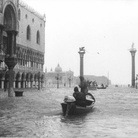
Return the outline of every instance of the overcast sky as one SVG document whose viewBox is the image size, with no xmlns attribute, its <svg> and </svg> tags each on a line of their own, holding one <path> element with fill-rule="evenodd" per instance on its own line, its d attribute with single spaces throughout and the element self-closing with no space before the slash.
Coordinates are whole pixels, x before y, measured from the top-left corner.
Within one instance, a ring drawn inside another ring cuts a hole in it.
<svg viewBox="0 0 138 138">
<path fill-rule="evenodd" d="M 137 50 L 138 44 L 138 0 L 22 0 L 29 5 L 37 11 L 42 14 L 46 13 L 45 44 L 46 49 L 45 54 L 45 66 L 49 72 L 51 68 L 54 70 L 58 63 L 59 63 L 63 71 L 71 70 L 74 71 L 74 75 L 78 76 L 80 72 L 80 60 L 78 52 L 80 47 L 85 47 L 86 51 L 84 58 L 84 75 L 108 76 L 109 73 L 109 78 L 113 84 L 131 84 L 131 56 L 129 50 L 134 41 L 134 46 Z M 136 55 L 136 74 L 138 74 L 138 67 L 137 63 L 138 59 L 137 52 Z"/>
</svg>

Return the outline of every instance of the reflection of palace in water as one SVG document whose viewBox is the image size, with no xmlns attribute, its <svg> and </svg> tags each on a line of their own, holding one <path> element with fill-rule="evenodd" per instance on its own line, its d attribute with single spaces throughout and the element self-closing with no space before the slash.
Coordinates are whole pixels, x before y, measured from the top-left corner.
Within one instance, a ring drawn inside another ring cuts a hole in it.
<svg viewBox="0 0 138 138">
<path fill-rule="evenodd" d="M 70 87 L 74 86 L 75 81 L 74 76 L 74 72 L 70 70 L 68 71 L 62 71 L 62 69 L 59 64 L 58 64 L 54 71 L 51 69 L 50 72 L 46 72 L 45 77 L 46 75 L 46 86 L 49 87 Z"/>
<path fill-rule="evenodd" d="M 0 0 L 0 88 L 4 89 L 4 87 L 8 86 L 9 80 L 10 69 L 12 69 L 14 73 L 12 74 L 13 82 L 13 88 L 27 88 L 38 87 L 38 86 L 42 87 L 44 83 L 44 75 L 43 68 L 44 62 L 45 40 L 45 16 L 40 15 L 26 4 L 24 3 L 20 0 Z M 7 71 L 5 67 L 9 67 Z"/>
</svg>

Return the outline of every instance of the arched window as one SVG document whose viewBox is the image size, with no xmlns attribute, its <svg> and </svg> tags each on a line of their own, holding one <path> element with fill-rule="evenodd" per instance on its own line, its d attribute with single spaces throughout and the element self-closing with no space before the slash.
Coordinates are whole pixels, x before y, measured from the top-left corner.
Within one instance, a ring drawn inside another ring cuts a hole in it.
<svg viewBox="0 0 138 138">
<path fill-rule="evenodd" d="M 39 44 L 40 44 L 40 35 L 39 31 L 37 31 L 36 38 L 36 43 Z"/>
<path fill-rule="evenodd" d="M 28 17 L 26 13 L 25 17 L 27 20 Z"/>
<path fill-rule="evenodd" d="M 18 20 L 20 20 L 21 15 L 20 8 L 18 11 Z"/>
<path fill-rule="evenodd" d="M 29 24 L 27 27 L 27 35 L 26 33 L 27 40 L 31 40 L 31 30 Z"/>
</svg>

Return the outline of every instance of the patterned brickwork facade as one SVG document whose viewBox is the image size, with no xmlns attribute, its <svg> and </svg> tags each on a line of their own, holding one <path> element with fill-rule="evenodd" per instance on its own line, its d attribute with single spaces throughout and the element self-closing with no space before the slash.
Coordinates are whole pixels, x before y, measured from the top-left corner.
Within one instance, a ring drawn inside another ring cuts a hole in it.
<svg viewBox="0 0 138 138">
<path fill-rule="evenodd" d="M 43 71 L 44 64 L 45 44 L 45 16 L 43 16 L 38 13 L 33 9 L 23 2 L 18 0 L 0 0 L 0 88 L 4 89 L 5 88 L 9 85 L 9 81 L 10 69 L 13 70 L 13 74 L 11 78 L 13 78 L 13 88 L 31 88 L 35 87 L 39 88 L 43 87 L 45 75 Z"/>
</svg>

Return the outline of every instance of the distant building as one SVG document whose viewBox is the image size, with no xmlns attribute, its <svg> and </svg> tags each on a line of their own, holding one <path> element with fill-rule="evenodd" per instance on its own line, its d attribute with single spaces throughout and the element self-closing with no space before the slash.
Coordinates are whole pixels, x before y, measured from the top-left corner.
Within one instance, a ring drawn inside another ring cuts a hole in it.
<svg viewBox="0 0 138 138">
<path fill-rule="evenodd" d="M 59 64 L 58 64 L 54 71 L 51 69 L 50 72 L 46 72 L 45 76 L 46 82 L 46 86 L 49 87 L 72 87 L 74 84 L 74 72 L 70 70 L 68 71 L 63 71 Z"/>
<path fill-rule="evenodd" d="M 93 82 L 94 81 L 96 81 L 98 85 L 104 84 L 105 85 L 110 85 L 111 83 L 111 82 L 108 78 L 104 76 L 100 76 L 88 75 L 84 75 L 85 79 Z"/>
<path fill-rule="evenodd" d="M 57 67 L 55 67 L 54 71 L 52 68 L 48 73 L 46 69 L 45 74 L 45 83 L 46 87 L 73 87 L 77 85 L 78 86 L 80 82 L 79 76 L 74 76 L 74 72 L 70 70 L 68 71 L 63 71 L 59 64 L 58 63 Z M 100 84 L 106 85 L 110 85 L 111 83 L 111 82 L 107 77 L 103 76 L 86 75 L 85 75 L 84 76 L 85 80 L 88 80 L 93 82 L 96 81 L 98 85 L 102 85 Z"/>
<path fill-rule="evenodd" d="M 17 59 L 17 63 L 15 67 L 14 68 L 14 78 L 13 87 L 16 88 L 27 88 L 38 87 L 38 84 L 40 84 L 40 87 L 43 87 L 44 79 L 44 75 L 45 75 L 43 71 L 44 62 L 45 46 L 45 16 L 43 16 L 39 14 L 38 13 L 23 2 L 19 0 L 0 0 L 0 62 L 0 88 L 2 88 L 7 87 L 8 81 L 8 71 L 5 70 L 5 57 L 9 55 L 10 51 L 10 45 L 11 45 L 15 48 L 11 49 L 11 50 L 16 51 L 11 53 L 16 53 Z M 8 33 L 12 33 L 11 35 Z M 16 34 L 17 31 L 17 36 Z"/>
</svg>

